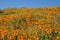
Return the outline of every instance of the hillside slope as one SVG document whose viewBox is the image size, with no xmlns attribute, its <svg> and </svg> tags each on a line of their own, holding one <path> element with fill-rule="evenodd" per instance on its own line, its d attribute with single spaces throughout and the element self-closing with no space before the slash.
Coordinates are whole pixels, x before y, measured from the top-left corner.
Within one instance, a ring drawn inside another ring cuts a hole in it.
<svg viewBox="0 0 60 40">
<path fill-rule="evenodd" d="M 60 7 L 50 7 L 48 8 L 9 8 L 1 10 L 0 11 L 0 40 L 60 40 Z"/>
</svg>

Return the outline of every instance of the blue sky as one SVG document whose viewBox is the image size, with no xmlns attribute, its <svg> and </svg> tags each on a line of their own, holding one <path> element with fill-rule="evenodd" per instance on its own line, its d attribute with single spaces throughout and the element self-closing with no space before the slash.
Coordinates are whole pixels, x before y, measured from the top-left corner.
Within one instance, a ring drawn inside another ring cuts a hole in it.
<svg viewBox="0 0 60 40">
<path fill-rule="evenodd" d="M 16 8 L 14 7 L 18 8 L 25 7 L 31 8 L 38 7 L 45 7 L 56 6 L 60 6 L 60 0 L 0 0 L 0 9 L 9 8 Z"/>
</svg>

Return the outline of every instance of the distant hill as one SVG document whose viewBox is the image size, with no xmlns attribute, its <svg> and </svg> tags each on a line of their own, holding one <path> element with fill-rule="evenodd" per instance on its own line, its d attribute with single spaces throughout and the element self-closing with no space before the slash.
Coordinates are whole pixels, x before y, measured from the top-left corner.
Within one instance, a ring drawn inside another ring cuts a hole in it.
<svg viewBox="0 0 60 40">
<path fill-rule="evenodd" d="M 45 11 L 43 12 L 54 11 L 58 11 L 59 12 L 60 11 L 60 7 L 46 7 L 48 8 L 44 7 L 40 7 L 42 8 L 7 8 L 2 10 L 1 9 L 0 14 L 1 12 L 2 11 L 4 13 L 17 13 L 15 12 L 19 13 L 23 13 L 26 12 L 24 13 L 31 12 L 38 12 Z"/>
</svg>

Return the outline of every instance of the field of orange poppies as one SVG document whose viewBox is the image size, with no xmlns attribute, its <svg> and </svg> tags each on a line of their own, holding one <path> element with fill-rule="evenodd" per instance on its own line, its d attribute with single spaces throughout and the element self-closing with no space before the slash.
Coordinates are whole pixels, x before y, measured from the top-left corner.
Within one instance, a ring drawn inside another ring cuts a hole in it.
<svg viewBox="0 0 60 40">
<path fill-rule="evenodd" d="M 60 40 L 60 7 L 49 7 L 47 8 L 11 8 L 3 9 L 0 13 L 0 40 Z"/>
</svg>

